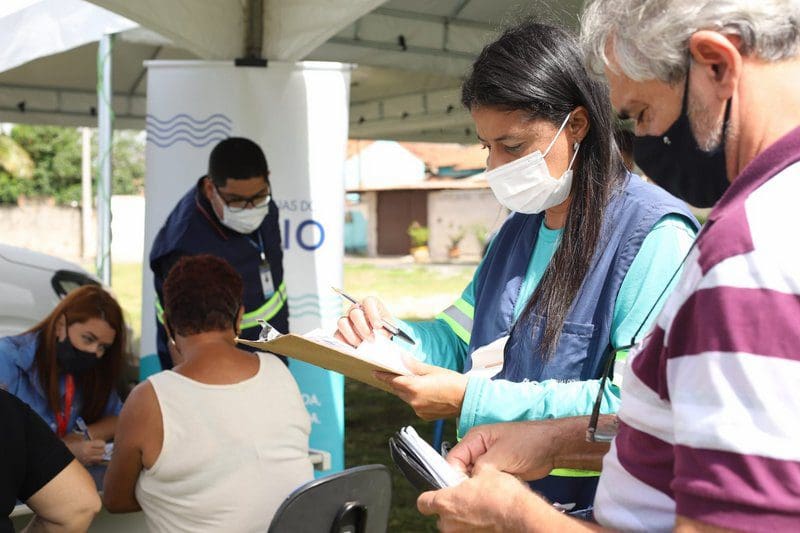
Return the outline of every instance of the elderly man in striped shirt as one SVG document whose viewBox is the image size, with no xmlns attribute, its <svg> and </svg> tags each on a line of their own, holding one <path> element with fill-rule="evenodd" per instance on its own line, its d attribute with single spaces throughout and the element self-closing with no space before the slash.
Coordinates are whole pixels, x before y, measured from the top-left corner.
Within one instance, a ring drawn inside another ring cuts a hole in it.
<svg viewBox="0 0 800 533">
<path fill-rule="evenodd" d="M 670 165 L 673 175 L 655 175 L 656 181 L 673 185 L 676 190 L 692 190 L 687 180 L 704 180 L 704 188 L 726 174 L 731 184 L 716 204 L 685 265 L 683 275 L 662 310 L 656 326 L 625 368 L 617 435 L 605 457 L 594 509 L 599 524 L 613 529 L 659 531 L 800 531 L 800 245 L 797 237 L 800 178 L 800 0 L 590 0 L 582 19 L 582 38 L 590 67 L 602 69 L 609 82 L 614 106 L 622 115 L 634 118 L 638 149 L 656 174 Z M 450 461 L 472 472 L 472 478 L 457 487 L 423 494 L 417 504 L 424 514 L 439 514 L 441 530 L 563 531 L 600 528 L 565 516 L 503 471 L 528 479 L 543 476 L 553 467 L 597 467 L 605 447 L 584 441 L 585 417 L 531 423 L 511 423 L 474 429 L 451 453 Z"/>
</svg>

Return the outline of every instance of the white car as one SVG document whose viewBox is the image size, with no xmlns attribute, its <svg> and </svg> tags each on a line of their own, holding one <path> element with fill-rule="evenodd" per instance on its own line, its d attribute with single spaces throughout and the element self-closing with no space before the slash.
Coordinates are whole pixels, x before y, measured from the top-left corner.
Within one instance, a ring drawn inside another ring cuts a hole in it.
<svg viewBox="0 0 800 533">
<path fill-rule="evenodd" d="M 75 288 L 88 284 L 100 284 L 100 280 L 76 264 L 52 256 L 18 247 L 0 243 L 0 337 L 18 334 L 35 325 L 51 311 L 63 296 Z"/>
</svg>

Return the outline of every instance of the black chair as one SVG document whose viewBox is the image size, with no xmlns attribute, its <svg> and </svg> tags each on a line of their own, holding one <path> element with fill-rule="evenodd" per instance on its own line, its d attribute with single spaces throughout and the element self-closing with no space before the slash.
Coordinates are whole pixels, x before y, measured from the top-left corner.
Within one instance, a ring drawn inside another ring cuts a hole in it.
<svg viewBox="0 0 800 533">
<path fill-rule="evenodd" d="M 268 533 L 383 533 L 387 530 L 388 518 L 391 502 L 391 479 L 388 469 L 382 465 L 366 465 L 353 468 L 308 482 L 291 493 L 276 512 L 269 527 Z"/>
</svg>

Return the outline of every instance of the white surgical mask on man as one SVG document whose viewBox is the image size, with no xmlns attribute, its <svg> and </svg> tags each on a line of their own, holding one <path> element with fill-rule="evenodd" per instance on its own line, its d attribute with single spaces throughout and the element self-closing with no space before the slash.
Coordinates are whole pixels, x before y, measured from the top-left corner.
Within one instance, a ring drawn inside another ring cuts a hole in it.
<svg viewBox="0 0 800 533">
<path fill-rule="evenodd" d="M 558 205 L 566 200 L 571 190 L 573 172 L 572 167 L 580 145 L 577 141 L 574 145 L 574 153 L 568 168 L 559 179 L 551 177 L 545 158 L 570 119 L 568 114 L 557 133 L 544 153 L 538 150 L 485 173 L 485 177 L 498 201 L 509 210 L 525 214 L 539 213 L 547 209 Z"/>
<path fill-rule="evenodd" d="M 240 210 L 232 210 L 215 191 L 222 204 L 222 214 L 221 223 L 234 231 L 244 234 L 249 234 L 259 228 L 269 211 L 269 205 L 270 195 L 267 196 L 262 204 Z"/>
</svg>

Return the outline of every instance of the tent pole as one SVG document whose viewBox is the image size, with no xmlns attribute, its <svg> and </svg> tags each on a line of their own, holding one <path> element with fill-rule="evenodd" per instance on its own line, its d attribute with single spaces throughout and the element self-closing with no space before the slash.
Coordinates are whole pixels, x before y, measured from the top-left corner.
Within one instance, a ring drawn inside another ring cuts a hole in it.
<svg viewBox="0 0 800 533">
<path fill-rule="evenodd" d="M 106 285 L 111 286 L 111 214 L 110 210 L 112 161 L 112 126 L 113 118 L 112 99 L 112 83 L 111 79 L 113 36 L 107 33 L 99 41 L 97 62 L 98 124 L 98 164 L 99 176 L 97 188 L 98 227 L 99 243 L 96 261 L 97 274 Z"/>
<path fill-rule="evenodd" d="M 82 207 L 81 211 L 82 215 L 82 256 L 84 260 L 88 260 L 90 253 L 90 244 L 92 237 L 91 229 L 93 208 L 92 201 L 91 151 L 91 129 L 85 126 L 82 130 Z"/>
</svg>

